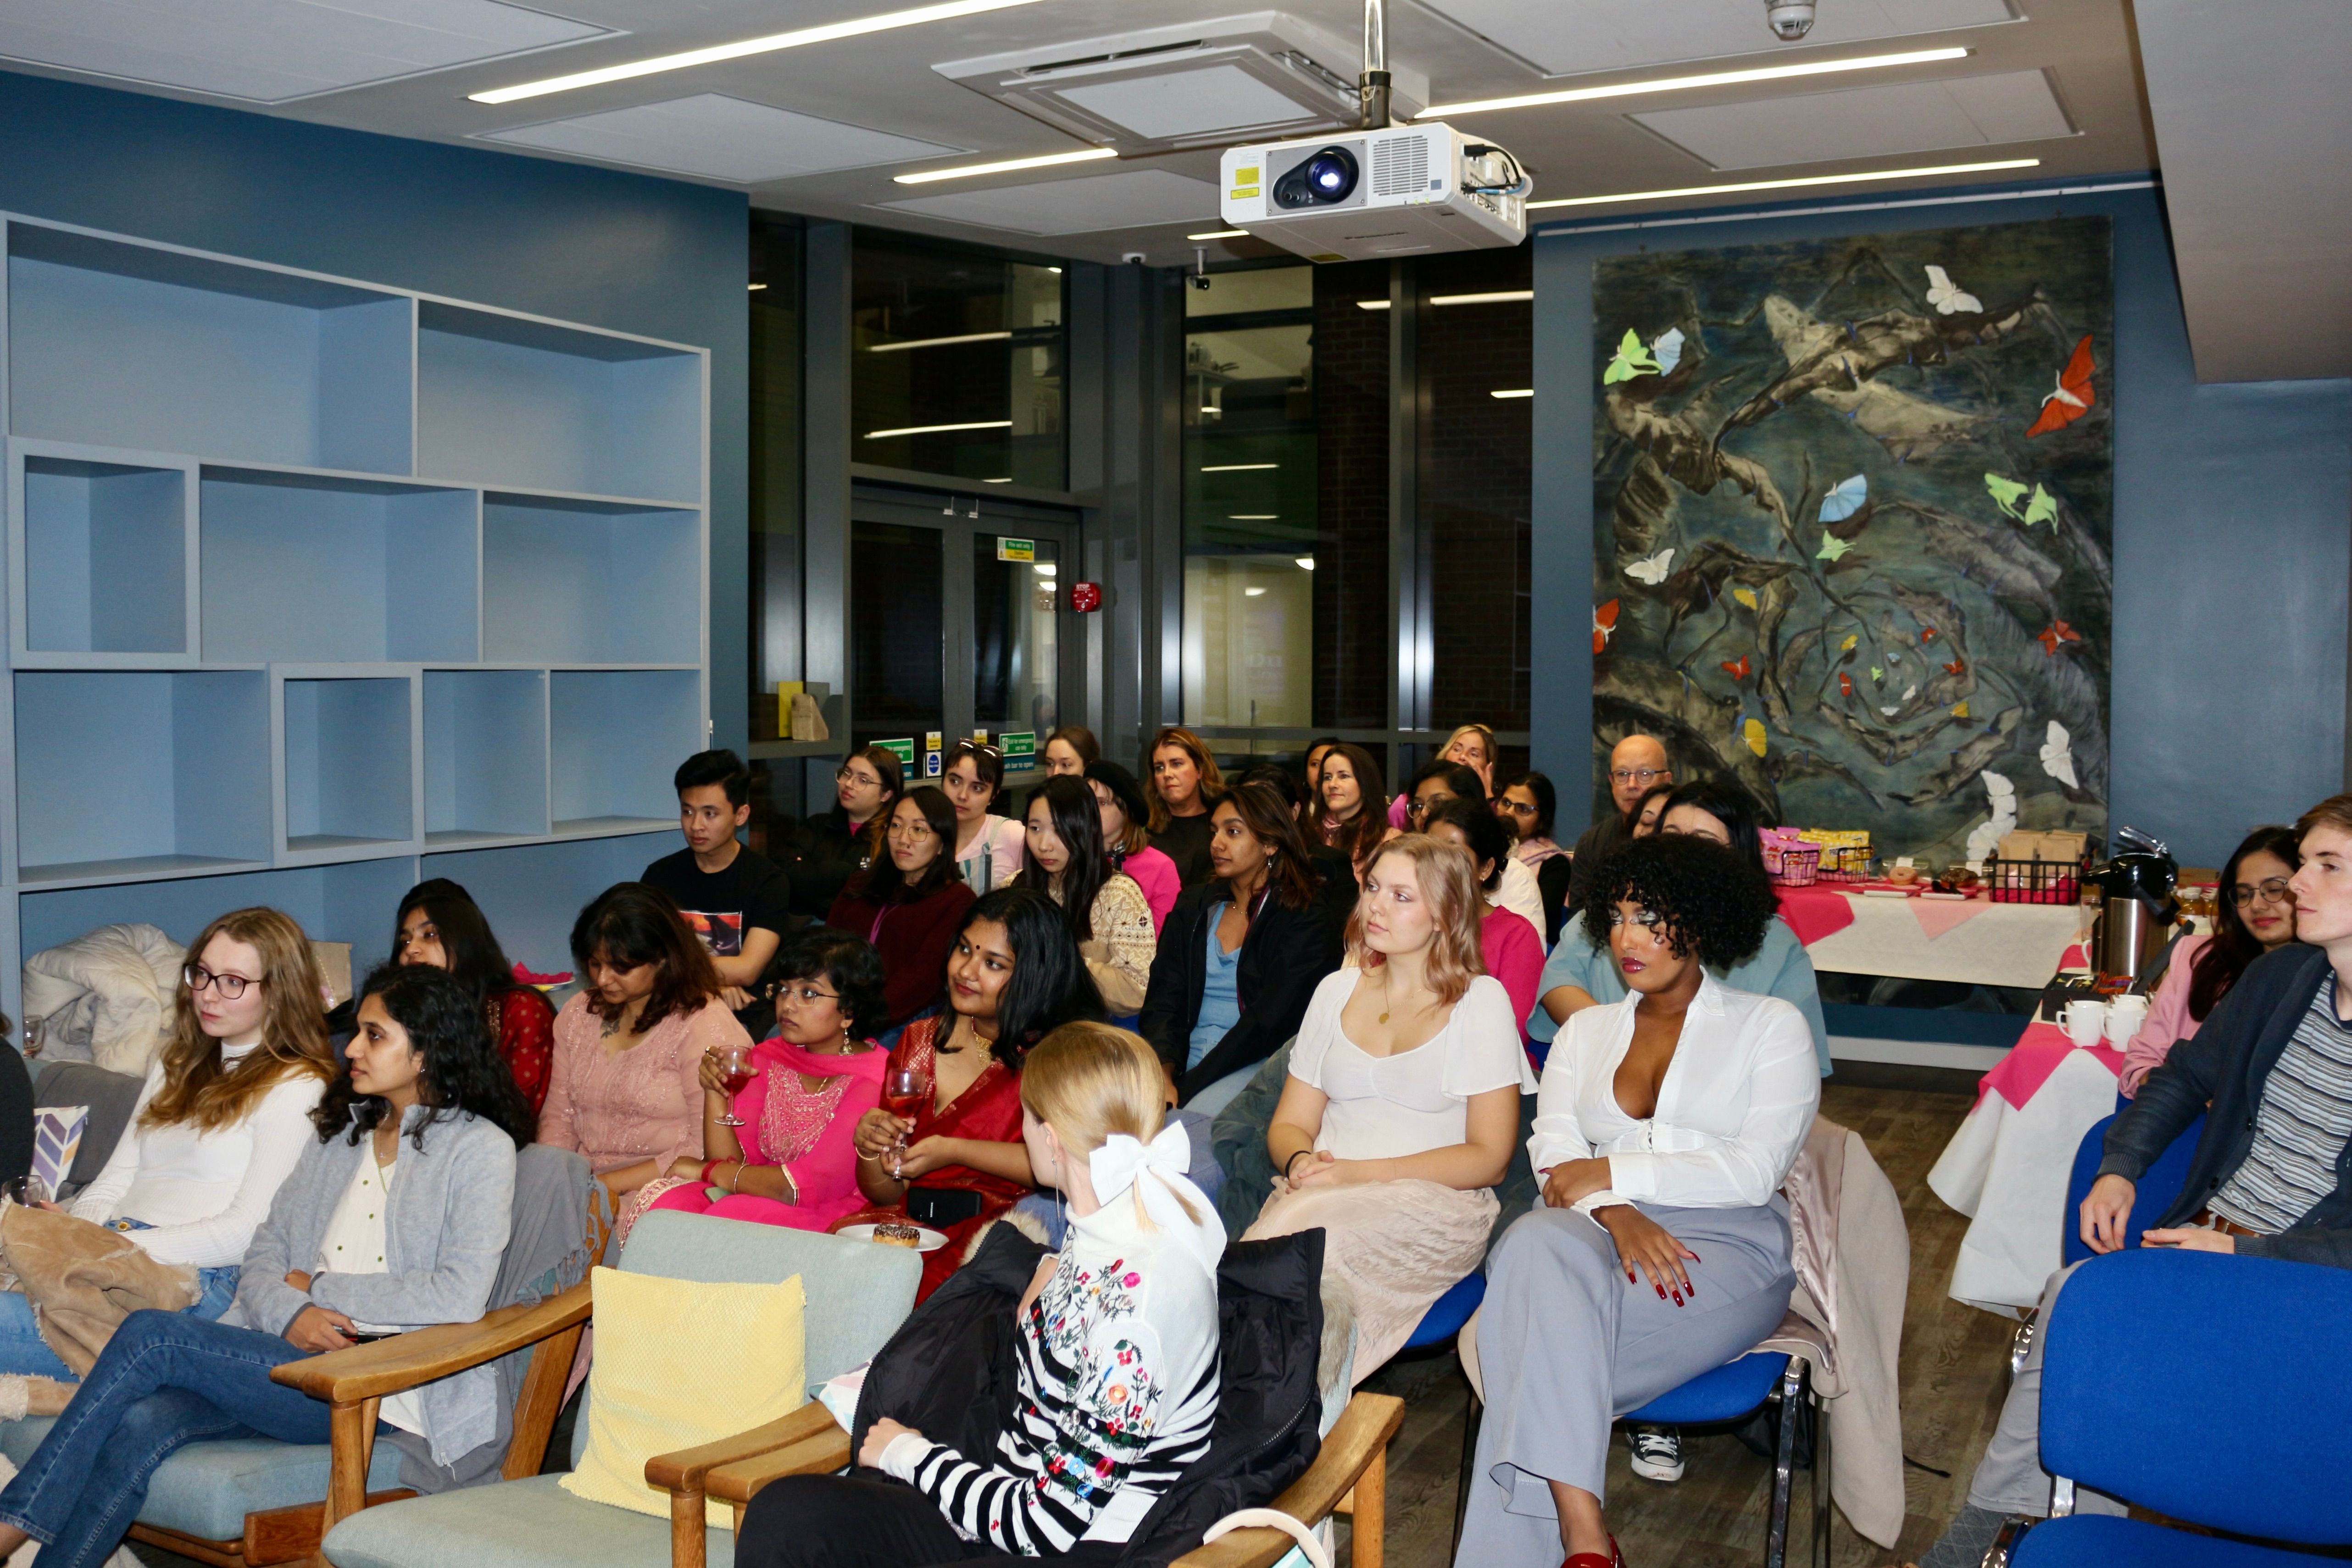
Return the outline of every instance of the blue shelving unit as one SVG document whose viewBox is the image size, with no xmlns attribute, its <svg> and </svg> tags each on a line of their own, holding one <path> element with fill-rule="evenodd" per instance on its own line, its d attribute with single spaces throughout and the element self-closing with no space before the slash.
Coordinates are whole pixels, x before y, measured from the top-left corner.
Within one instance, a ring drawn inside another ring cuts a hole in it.
<svg viewBox="0 0 2352 1568">
<path fill-rule="evenodd" d="M 563 942 L 579 904 L 677 845 L 669 771 L 708 737 L 708 351 L 0 213 L 6 262 L 0 322 L 5 376 L 5 676 L 0 684 L 0 1007 L 18 1013 L 22 956 L 109 921 L 149 921 L 184 942 L 215 913 L 257 901 L 286 909 L 316 938 L 352 942 L 361 966 L 384 955 L 397 896 L 424 876 L 455 876 L 481 900 L 512 956 L 541 971 L 571 967 Z"/>
</svg>

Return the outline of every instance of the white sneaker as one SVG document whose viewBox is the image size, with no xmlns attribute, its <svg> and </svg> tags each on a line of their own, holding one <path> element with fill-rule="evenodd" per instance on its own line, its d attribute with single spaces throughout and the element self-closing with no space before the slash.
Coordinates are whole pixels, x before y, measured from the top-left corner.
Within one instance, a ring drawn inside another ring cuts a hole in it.
<svg viewBox="0 0 2352 1568">
<path fill-rule="evenodd" d="M 1678 1481 L 1685 1472 L 1678 1429 L 1670 1426 L 1635 1426 L 1628 1428 L 1633 1474 L 1662 1484 Z"/>
</svg>

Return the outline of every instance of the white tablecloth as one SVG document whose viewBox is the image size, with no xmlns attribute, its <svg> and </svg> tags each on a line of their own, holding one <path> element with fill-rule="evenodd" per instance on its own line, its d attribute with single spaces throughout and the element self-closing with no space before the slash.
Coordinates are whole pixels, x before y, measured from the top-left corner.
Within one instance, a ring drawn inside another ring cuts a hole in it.
<svg viewBox="0 0 2352 1568">
<path fill-rule="evenodd" d="M 2088 932 L 2096 910 L 2083 905 L 1994 904 L 1958 926 L 1930 939 L 1906 899 L 1853 897 L 1853 923 L 1805 945 L 1815 970 L 2040 990 L 2051 983 L 2067 952 Z"/>
<path fill-rule="evenodd" d="M 1972 1218 L 1956 1259 L 1948 1294 L 1957 1300 L 2011 1317 L 2037 1302 L 2049 1276 L 2061 1265 L 2066 1190 L 2076 1150 L 2091 1127 L 2116 1110 L 2117 1070 L 2090 1050 L 2071 1049 L 2021 1108 L 1990 1088 L 1962 1123 L 1927 1178 L 1931 1190 L 1954 1209 Z"/>
</svg>

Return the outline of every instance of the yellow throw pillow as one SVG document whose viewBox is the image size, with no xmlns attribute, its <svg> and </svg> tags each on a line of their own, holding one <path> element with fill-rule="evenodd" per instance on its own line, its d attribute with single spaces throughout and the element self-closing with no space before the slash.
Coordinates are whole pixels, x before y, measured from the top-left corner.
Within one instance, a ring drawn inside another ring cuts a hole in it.
<svg viewBox="0 0 2352 1568">
<path fill-rule="evenodd" d="M 709 1283 L 630 1273 L 600 1266 L 592 1272 L 594 1347 L 589 1377 L 589 1442 L 578 1468 L 559 1483 L 578 1497 L 667 1518 L 668 1496 L 646 1485 L 644 1466 L 656 1456 L 718 1440 L 781 1418 L 806 1402 L 803 1284 L 797 1275 L 779 1284 Z M 731 1529 L 731 1508 L 709 1503 L 708 1523 Z"/>
</svg>

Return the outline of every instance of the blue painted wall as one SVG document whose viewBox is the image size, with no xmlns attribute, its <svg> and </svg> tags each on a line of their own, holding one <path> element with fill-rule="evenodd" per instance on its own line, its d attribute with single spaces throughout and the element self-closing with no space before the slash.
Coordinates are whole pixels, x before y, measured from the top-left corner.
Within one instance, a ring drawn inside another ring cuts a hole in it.
<svg viewBox="0 0 2352 1568">
<path fill-rule="evenodd" d="M 1535 243 L 1535 391 L 1533 705 L 1534 763 L 1560 783 L 1562 835 L 1581 829 L 1589 807 L 1592 593 L 1592 268 L 1597 258 L 1645 248 L 1679 249 L 2016 221 L 2102 212 L 2115 220 L 2115 628 L 2111 732 L 2115 784 L 2110 820 L 2165 837 L 2186 863 L 2219 866 L 2249 825 L 2285 819 L 2345 786 L 2347 584 L 2352 584 L 2352 381 L 2197 384 L 2158 195 L 2147 190 L 2019 198 L 2014 187 L 1958 204 L 1847 211 L 1781 209 L 1756 217 L 1638 228 L 1538 228 Z"/>
<path fill-rule="evenodd" d="M 746 565 L 748 356 L 748 202 L 743 195 L 607 170 L 366 133 L 16 74 L 0 73 L 0 208 L 242 257 L 417 289 L 708 347 L 711 350 L 711 707 L 719 743 L 741 746 L 746 733 Z"/>
</svg>

